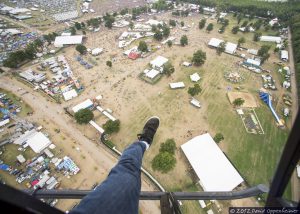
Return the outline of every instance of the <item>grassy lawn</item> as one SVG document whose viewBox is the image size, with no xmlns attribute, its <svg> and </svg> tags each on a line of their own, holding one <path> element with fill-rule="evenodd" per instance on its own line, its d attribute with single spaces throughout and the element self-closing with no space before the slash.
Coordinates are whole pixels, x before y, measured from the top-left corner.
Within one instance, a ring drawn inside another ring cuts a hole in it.
<svg viewBox="0 0 300 214">
<path fill-rule="evenodd" d="M 0 89 L 0 93 L 4 93 L 8 95 L 6 96 L 11 99 L 13 102 L 15 104 L 21 107 L 21 112 L 17 114 L 19 115 L 17 116 L 24 117 L 28 115 L 26 114 L 33 111 L 31 107 L 26 103 L 25 103 L 21 100 L 22 99 L 18 97 L 14 94 L 3 89 Z"/>
</svg>

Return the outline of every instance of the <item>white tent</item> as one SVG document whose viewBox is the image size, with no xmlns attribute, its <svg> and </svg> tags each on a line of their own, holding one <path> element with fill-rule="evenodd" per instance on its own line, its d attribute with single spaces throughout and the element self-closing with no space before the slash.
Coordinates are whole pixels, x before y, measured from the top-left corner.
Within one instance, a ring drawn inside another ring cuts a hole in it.
<svg viewBox="0 0 300 214">
<path fill-rule="evenodd" d="M 225 52 L 230 54 L 234 54 L 235 53 L 237 48 L 237 44 L 232 43 L 228 42 L 227 41 L 225 48 Z"/>
<path fill-rule="evenodd" d="M 162 66 L 169 61 L 168 60 L 168 59 L 164 57 L 160 56 L 156 57 L 154 60 L 153 59 L 150 63 L 153 68 L 158 68 L 162 73 Z"/>
<path fill-rule="evenodd" d="M 163 21 L 159 21 L 152 19 L 151 19 L 145 23 L 148 24 L 152 26 L 153 25 L 157 26 L 158 25 L 160 24 L 163 25 Z"/>
<path fill-rule="evenodd" d="M 9 123 L 10 121 L 10 119 L 6 119 L 1 121 L 0 122 L 0 127 L 2 127 Z"/>
<path fill-rule="evenodd" d="M 79 110 L 89 108 L 93 106 L 93 102 L 89 99 L 88 99 L 83 102 L 73 107 L 72 109 L 74 113 L 78 112 Z"/>
<path fill-rule="evenodd" d="M 75 89 L 73 89 L 69 91 L 63 93 L 63 96 L 66 101 L 70 100 L 78 96 L 78 95 Z"/>
<path fill-rule="evenodd" d="M 190 76 L 191 81 L 196 82 L 200 80 L 200 77 L 198 73 L 195 73 L 191 75 Z"/>
<path fill-rule="evenodd" d="M 186 85 L 182 82 L 178 82 L 174 83 L 171 83 L 169 84 L 171 89 L 184 88 L 185 86 Z"/>
<path fill-rule="evenodd" d="M 220 44 L 221 43 L 225 41 L 215 38 L 211 38 L 211 39 L 208 44 L 210 46 L 217 48 Z"/>
<path fill-rule="evenodd" d="M 35 153 L 39 153 L 49 146 L 51 143 L 51 141 L 41 132 L 36 132 L 36 134 L 30 137 L 27 141 L 27 143 Z"/>
<path fill-rule="evenodd" d="M 243 179 L 227 158 L 222 151 L 214 141 L 212 137 L 208 133 L 196 137 L 190 140 L 186 143 L 181 146 L 182 149 L 189 162 L 193 168 L 200 181 L 201 186 L 203 187 L 204 191 L 231 191 L 244 181 Z"/>
<path fill-rule="evenodd" d="M 281 50 L 281 60 L 288 61 L 289 57 L 288 59 L 288 51 L 284 50 Z"/>
<path fill-rule="evenodd" d="M 281 43 L 281 37 L 271 36 L 261 36 L 260 39 L 260 41 L 271 42 Z"/>
<path fill-rule="evenodd" d="M 157 70 L 154 69 L 150 70 L 150 71 L 146 73 L 146 76 L 151 79 L 155 78 L 160 72 Z"/>
<path fill-rule="evenodd" d="M 96 56 L 102 53 L 103 52 L 103 48 L 96 48 L 92 50 L 91 54 L 94 56 Z"/>
<path fill-rule="evenodd" d="M 81 35 L 78 35 L 74 36 L 57 36 L 55 39 L 54 46 L 57 47 L 63 47 L 65 45 L 70 45 L 81 44 L 83 39 L 83 36 Z"/>
</svg>

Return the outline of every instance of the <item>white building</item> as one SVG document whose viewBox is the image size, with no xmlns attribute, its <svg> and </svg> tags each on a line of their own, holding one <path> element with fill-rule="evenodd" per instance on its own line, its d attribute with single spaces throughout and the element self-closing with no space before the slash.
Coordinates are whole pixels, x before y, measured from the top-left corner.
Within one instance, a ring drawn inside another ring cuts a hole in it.
<svg viewBox="0 0 300 214">
<path fill-rule="evenodd" d="M 163 25 L 163 21 L 159 21 L 152 19 L 151 19 L 145 23 L 151 26 L 154 25 L 156 26 L 160 24 L 161 25 Z"/>
<path fill-rule="evenodd" d="M 260 41 L 271 42 L 281 43 L 282 40 L 281 37 L 271 36 L 261 36 L 260 39 Z"/>
<path fill-rule="evenodd" d="M 289 57 L 288 56 L 288 51 L 286 50 L 281 50 L 281 60 L 286 61 L 288 61 Z"/>
<path fill-rule="evenodd" d="M 83 36 L 81 35 L 76 35 L 74 36 L 57 36 L 55 39 L 54 46 L 57 47 L 63 47 L 65 45 L 73 45 L 82 44 Z"/>
<path fill-rule="evenodd" d="M 193 168 L 200 181 L 199 182 L 205 191 L 231 191 L 243 182 L 243 179 L 222 151 L 214 141 L 212 137 L 208 133 L 196 137 L 190 140 L 186 143 L 181 146 L 181 150 L 182 149 L 189 162 Z"/>
</svg>

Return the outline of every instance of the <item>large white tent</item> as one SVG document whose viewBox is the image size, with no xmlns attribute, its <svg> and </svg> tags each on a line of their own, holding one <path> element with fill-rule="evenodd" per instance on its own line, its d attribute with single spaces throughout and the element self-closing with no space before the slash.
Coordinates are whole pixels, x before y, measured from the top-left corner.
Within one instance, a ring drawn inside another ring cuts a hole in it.
<svg viewBox="0 0 300 214">
<path fill-rule="evenodd" d="M 208 133 L 196 137 L 190 140 L 186 143 L 181 146 L 181 148 L 186 156 L 189 162 L 193 168 L 200 181 L 201 186 L 203 187 L 204 191 L 231 191 L 244 181 L 243 179 L 218 146 L 214 141 L 212 137 Z"/>
<path fill-rule="evenodd" d="M 164 57 L 160 56 L 157 57 L 153 60 L 150 62 L 151 66 L 155 69 L 159 70 L 161 73 L 163 69 L 162 68 L 163 65 L 168 62 L 168 59 Z"/>
<path fill-rule="evenodd" d="M 69 91 L 63 93 L 63 96 L 66 101 L 70 100 L 78 96 L 78 95 L 75 89 L 73 89 Z"/>
<path fill-rule="evenodd" d="M 48 147 L 51 143 L 51 142 L 44 134 L 40 132 L 37 132 L 27 140 L 27 143 L 35 153 L 39 153 L 41 152 Z"/>
<path fill-rule="evenodd" d="M 65 45 L 70 45 L 81 44 L 83 39 L 83 36 L 81 35 L 77 35 L 73 36 L 57 36 L 55 39 L 54 46 L 57 47 L 63 47 Z"/>
<path fill-rule="evenodd" d="M 74 113 L 78 112 L 79 110 L 89 108 L 93 106 L 93 102 L 89 99 L 88 99 L 83 102 L 73 107 L 72 109 Z"/>
</svg>

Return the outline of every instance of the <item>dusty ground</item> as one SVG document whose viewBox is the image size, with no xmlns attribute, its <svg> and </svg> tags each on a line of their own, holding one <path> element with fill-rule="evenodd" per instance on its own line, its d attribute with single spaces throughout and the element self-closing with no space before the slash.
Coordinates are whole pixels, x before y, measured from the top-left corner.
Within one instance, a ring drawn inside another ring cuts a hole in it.
<svg viewBox="0 0 300 214">
<path fill-rule="evenodd" d="M 185 18 L 173 18 L 179 21 L 183 20 L 185 24 L 191 26 L 188 32 L 183 31 L 177 27 L 171 31 L 171 36 L 175 36 L 178 41 L 181 35 L 187 34 L 190 44 L 186 47 L 174 46 L 170 48 L 164 46 L 144 59 L 130 60 L 123 55 L 123 50 L 117 47 L 117 38 L 125 29 L 118 29 L 108 30 L 102 27 L 99 33 L 87 33 L 87 39 L 84 44 L 89 48 L 101 47 L 105 49 L 104 53 L 97 57 L 85 56 L 86 60 L 91 58 L 98 63 L 93 69 L 87 70 L 75 60 L 76 52 L 74 47 L 65 48 L 63 51 L 76 76 L 78 76 L 86 88 L 80 96 L 71 101 L 64 103 L 60 106 L 48 102 L 39 108 L 40 103 L 35 103 L 40 110 L 48 105 L 50 111 L 40 117 L 50 118 L 66 132 L 66 140 L 70 136 L 77 142 L 82 151 L 87 149 L 87 155 L 76 150 L 70 145 L 78 146 L 71 141 L 63 148 L 68 153 L 75 155 L 80 166 L 84 166 L 88 161 L 88 156 L 94 158 L 97 164 L 92 164 L 90 169 L 86 169 L 87 175 L 78 180 L 77 187 L 83 185 L 87 187 L 94 182 L 86 183 L 89 177 L 102 162 L 95 152 L 96 147 L 104 153 L 103 149 L 88 139 L 98 139 L 100 135 L 88 125 L 79 126 L 63 114 L 62 107 L 71 107 L 88 98 L 93 98 L 100 94 L 104 97 L 100 102 L 102 107 L 112 109 L 115 117 L 121 120 L 121 132 L 111 137 L 119 150 L 122 150 L 134 140 L 148 116 L 157 115 L 161 118 L 161 125 L 151 149 L 145 155 L 143 165 L 169 190 L 185 190 L 189 191 L 196 190 L 187 161 L 179 147 L 188 140 L 207 131 L 212 135 L 220 131 L 218 124 L 225 123 L 224 127 L 236 128 L 236 121 L 240 122 L 227 98 L 226 94 L 237 86 L 241 86 L 242 90 L 255 95 L 262 84 L 260 76 L 243 69 L 239 70 L 246 79 L 241 85 L 234 85 L 225 81 L 223 75 L 225 71 L 238 69 L 235 64 L 241 59 L 224 53 L 217 57 L 216 50 L 207 47 L 208 40 L 213 37 L 236 43 L 242 35 L 246 38 L 245 47 L 258 49 L 261 44 L 252 41 L 252 34 L 234 35 L 229 32 L 234 24 L 232 21 L 224 34 L 218 34 L 216 20 L 207 19 L 214 24 L 216 28 L 210 33 L 198 29 L 198 23 L 202 16 L 198 15 Z M 158 152 L 160 143 L 168 138 L 174 138 L 178 147 L 176 154 L 177 163 L 175 169 L 165 175 L 151 170 L 151 161 Z M 155 85 L 147 84 L 138 78 L 139 73 L 147 67 L 149 62 L 159 55 L 169 58 L 175 67 L 175 73 L 170 77 L 164 77 Z M 202 93 L 195 97 L 201 101 L 202 109 L 197 109 L 188 103 L 190 98 L 187 92 L 187 88 L 193 85 L 188 76 L 197 71 L 202 78 L 200 82 Z M 199 49 L 205 50 L 208 58 L 202 67 L 195 67 L 185 68 L 179 65 L 184 61 L 191 61 L 192 53 Z M 240 150 L 244 145 L 235 146 L 239 139 L 232 140 L 236 136 L 225 136 L 225 141 L 219 144 L 225 153 L 231 152 L 232 148 L 236 149 L 235 154 L 241 154 Z M 168 82 L 182 81 L 186 84 L 186 89 L 169 90 Z M 189 202 L 186 213 L 202 212 L 196 202 Z M 268 69 L 274 70 L 273 62 L 279 60 L 273 53 L 264 67 Z M 277 132 L 275 124 L 270 115 L 268 121 L 272 126 L 266 139 L 270 142 L 271 134 Z M 246 199 L 240 202 L 236 201 L 233 205 L 256 205 L 253 199 Z M 102 114 L 96 113 L 96 121 L 100 126 L 107 120 Z M 157 18 L 167 21 L 171 18 L 170 14 L 160 14 Z M 281 89 L 274 94 L 278 100 L 285 91 Z M 262 161 L 262 157 L 256 157 L 258 153 L 253 153 L 255 163 Z M 104 64 L 108 60 L 113 60 L 113 67 L 109 68 Z M 244 172 L 243 177 L 253 177 L 256 173 L 248 173 Z M 274 106 L 279 112 L 282 106 L 280 101 Z M 157 47 L 160 43 L 153 41 L 148 42 Z M 105 164 L 104 170 L 108 170 L 112 164 Z M 213 110 L 218 112 L 218 116 L 210 115 Z M 244 138 L 250 141 L 250 136 L 245 134 Z M 230 206 L 230 203 L 223 203 L 224 207 Z M 279 82 L 278 76 L 274 75 L 275 80 Z M 268 111 L 263 107 L 264 114 Z M 61 136 L 55 136 L 58 140 Z M 103 176 L 100 171 L 99 177 Z M 147 210 L 151 213 L 157 213 Z"/>
<path fill-rule="evenodd" d="M 124 8 L 132 8 L 145 5 L 147 1 L 143 0 L 95 0 L 93 1 L 92 2 L 90 8 L 94 9 L 96 13 L 101 14 L 103 14 L 107 12 L 114 12 L 119 11 Z"/>
<path fill-rule="evenodd" d="M 233 103 L 234 100 L 240 98 L 241 98 L 245 101 L 241 107 L 249 108 L 253 108 L 257 107 L 257 102 L 253 96 L 251 94 L 242 92 L 230 92 L 229 91 L 228 96 L 230 103 Z"/>
</svg>

